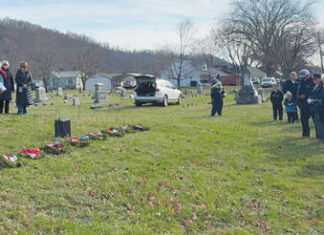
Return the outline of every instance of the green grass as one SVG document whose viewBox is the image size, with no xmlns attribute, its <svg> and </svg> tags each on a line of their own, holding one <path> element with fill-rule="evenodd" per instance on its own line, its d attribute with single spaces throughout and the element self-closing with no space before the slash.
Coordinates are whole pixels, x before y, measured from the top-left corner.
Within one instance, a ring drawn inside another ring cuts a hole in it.
<svg viewBox="0 0 324 235">
<path fill-rule="evenodd" d="M 129 134 L 122 138 L 109 138 L 105 141 L 91 142 L 90 146 L 83 149 L 71 148 L 70 153 L 60 156 L 48 156 L 36 161 L 23 159 L 23 168 L 0 170 L 0 233 L 34 234 L 38 233 L 91 234 L 179 234 L 188 233 L 197 234 L 324 234 L 324 145 L 313 138 L 303 140 L 300 136 L 300 124 L 289 125 L 285 122 L 272 122 L 270 104 L 238 106 L 234 105 L 232 94 L 227 97 L 223 117 L 210 118 L 209 96 L 203 96 L 184 99 L 181 106 L 135 108 L 129 98 L 122 99 L 116 96 L 109 97 L 111 103 L 120 103 L 120 105 L 99 110 L 90 110 L 91 99 L 82 95 L 82 106 L 74 107 L 70 104 L 63 104 L 63 99 L 50 96 L 53 106 L 31 107 L 27 116 L 7 115 L 0 116 L 0 152 L 14 154 L 24 147 L 41 147 L 52 139 L 55 118 L 64 117 L 71 119 L 73 136 L 121 124 L 139 123 L 152 127 L 148 132 Z"/>
</svg>

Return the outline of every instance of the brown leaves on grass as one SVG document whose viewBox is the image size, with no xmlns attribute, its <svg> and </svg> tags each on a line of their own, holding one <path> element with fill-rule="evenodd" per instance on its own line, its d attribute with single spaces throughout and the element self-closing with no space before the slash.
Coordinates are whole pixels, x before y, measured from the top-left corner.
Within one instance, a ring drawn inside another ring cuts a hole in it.
<svg viewBox="0 0 324 235">
<path fill-rule="evenodd" d="M 313 218 L 310 222 L 309 224 L 312 225 L 318 225 L 320 222 L 320 220 L 316 218 Z"/>
<path fill-rule="evenodd" d="M 187 232 L 191 231 L 190 226 L 192 224 L 192 220 L 188 219 L 184 219 L 183 221 L 183 225 L 185 229 Z"/>
<path fill-rule="evenodd" d="M 259 200 L 255 199 L 253 199 L 248 203 L 247 202 L 246 207 L 251 210 L 255 209 L 259 209 L 260 208 L 260 204 L 261 204 Z"/>
<path fill-rule="evenodd" d="M 253 221 L 252 225 L 261 229 L 264 231 L 266 231 L 268 228 L 264 220 L 258 220 L 254 222 Z"/>
</svg>

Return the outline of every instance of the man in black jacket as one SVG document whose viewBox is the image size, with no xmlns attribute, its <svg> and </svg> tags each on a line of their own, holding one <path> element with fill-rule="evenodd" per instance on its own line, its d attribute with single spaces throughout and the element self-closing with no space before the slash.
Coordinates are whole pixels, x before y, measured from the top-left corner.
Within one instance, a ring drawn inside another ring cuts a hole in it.
<svg viewBox="0 0 324 235">
<path fill-rule="evenodd" d="M 213 81 L 210 95 L 211 99 L 212 108 L 211 112 L 211 116 L 214 117 L 216 113 L 217 112 L 219 116 L 222 116 L 223 103 L 223 99 L 225 95 L 225 93 L 220 82 Z"/>
<path fill-rule="evenodd" d="M 313 77 L 314 86 L 311 90 L 309 97 L 307 100 L 308 105 L 311 117 L 312 117 L 314 124 L 315 128 L 316 138 L 322 140 L 320 141 L 324 141 L 324 126 L 320 119 L 320 114 L 322 105 L 323 97 L 324 99 L 324 94 L 322 85 L 321 76 L 320 74 L 314 74 Z"/>
<path fill-rule="evenodd" d="M 296 86 L 296 90 L 297 104 L 300 110 L 300 117 L 302 125 L 302 136 L 305 137 L 310 137 L 310 131 L 309 124 L 310 112 L 309 107 L 307 101 L 309 97 L 309 95 L 313 88 L 314 84 L 310 73 L 308 70 L 305 69 L 300 71 L 300 78 Z"/>
<path fill-rule="evenodd" d="M 274 84 L 276 85 L 273 85 L 273 90 L 271 93 L 270 99 L 272 103 L 273 113 L 273 119 L 276 120 L 279 113 L 279 120 L 283 120 L 283 104 L 282 106 L 283 99 L 283 95 L 279 88 L 278 84 Z"/>
<path fill-rule="evenodd" d="M 285 82 L 282 90 L 283 94 L 286 94 L 288 91 L 292 93 L 294 99 L 296 99 L 296 92 L 295 85 L 297 81 L 297 73 L 293 71 L 294 72 L 291 72 L 289 76 L 289 80 L 288 80 Z"/>
</svg>

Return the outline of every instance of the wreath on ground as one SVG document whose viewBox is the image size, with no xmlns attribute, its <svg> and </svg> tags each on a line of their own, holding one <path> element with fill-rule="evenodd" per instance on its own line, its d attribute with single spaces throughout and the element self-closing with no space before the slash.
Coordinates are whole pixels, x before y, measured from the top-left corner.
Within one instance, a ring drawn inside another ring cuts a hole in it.
<svg viewBox="0 0 324 235">
<path fill-rule="evenodd" d="M 0 168 L 17 168 L 22 166 L 22 165 L 18 160 L 17 156 L 13 155 L 14 156 L 6 155 L 2 155 L 0 158 Z"/>
<path fill-rule="evenodd" d="M 71 137 L 69 140 L 69 144 L 72 146 L 80 148 L 83 148 L 89 145 L 89 136 L 81 136 L 81 138 L 80 139 L 76 137 Z"/>
<path fill-rule="evenodd" d="M 103 130 L 103 132 L 107 134 L 108 136 L 115 137 L 120 137 L 124 136 L 124 132 L 116 128 L 107 128 L 107 130 Z"/>
<path fill-rule="evenodd" d="M 88 135 L 91 140 L 105 140 L 107 136 L 107 135 L 104 134 L 100 131 L 96 131 L 94 132 L 90 132 Z"/>
<path fill-rule="evenodd" d="M 137 131 L 148 131 L 149 129 L 149 127 L 138 124 L 137 125 L 133 125 L 132 128 Z"/>
<path fill-rule="evenodd" d="M 35 160 L 39 159 L 43 156 L 40 153 L 40 149 L 38 148 L 32 148 L 30 149 L 24 148 L 19 152 L 19 156 L 26 158 L 32 159 Z"/>
<path fill-rule="evenodd" d="M 67 152 L 65 144 L 58 141 L 54 142 L 53 142 L 44 146 L 42 149 L 45 153 L 50 154 L 58 155 L 63 154 Z"/>
</svg>

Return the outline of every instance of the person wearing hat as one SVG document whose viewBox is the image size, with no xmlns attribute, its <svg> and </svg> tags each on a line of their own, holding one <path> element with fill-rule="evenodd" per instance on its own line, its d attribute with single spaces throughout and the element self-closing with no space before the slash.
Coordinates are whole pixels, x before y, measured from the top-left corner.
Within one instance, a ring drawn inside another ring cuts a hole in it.
<svg viewBox="0 0 324 235">
<path fill-rule="evenodd" d="M 14 80 L 12 74 L 9 69 L 9 62 L 5 60 L 5 61 L 2 62 L 2 66 L 1 67 L 2 71 L 6 73 L 6 78 L 3 79 L 3 83 L 6 89 L 6 91 L 1 94 L 0 97 L 0 114 L 4 113 L 7 114 L 9 113 L 9 108 L 10 100 L 12 99 L 12 95 L 11 94 L 14 90 Z"/>
<path fill-rule="evenodd" d="M 310 93 L 314 86 L 314 84 L 312 80 L 311 75 L 309 71 L 305 69 L 304 69 L 300 71 L 300 78 L 297 84 L 296 89 L 296 94 L 297 104 L 300 110 L 300 118 L 302 126 L 302 136 L 305 137 L 310 137 L 310 132 L 309 121 L 310 115 L 309 106 L 307 102 Z"/>
<path fill-rule="evenodd" d="M 278 84 L 274 84 L 273 87 L 273 89 L 271 93 L 270 99 L 272 104 L 273 114 L 273 118 L 276 122 L 277 118 L 278 114 L 279 116 L 279 120 L 283 120 L 283 104 L 282 106 L 283 99 L 283 95 L 281 91 L 279 90 L 279 86 Z"/>
<path fill-rule="evenodd" d="M 213 80 L 212 85 L 211 92 L 210 97 L 211 95 L 211 103 L 212 105 L 211 116 L 214 117 L 216 113 L 217 112 L 220 117 L 222 115 L 223 103 L 223 99 L 225 95 L 221 82 L 217 82 L 216 80 Z"/>
<path fill-rule="evenodd" d="M 321 109 L 324 96 L 324 93 L 320 74 L 314 74 L 313 79 L 315 85 L 314 86 L 311 90 L 309 96 L 307 100 L 307 102 L 309 109 L 310 114 L 314 123 L 315 128 L 316 138 L 321 140 L 324 141 L 324 125 L 321 121 L 320 116 Z"/>
</svg>

